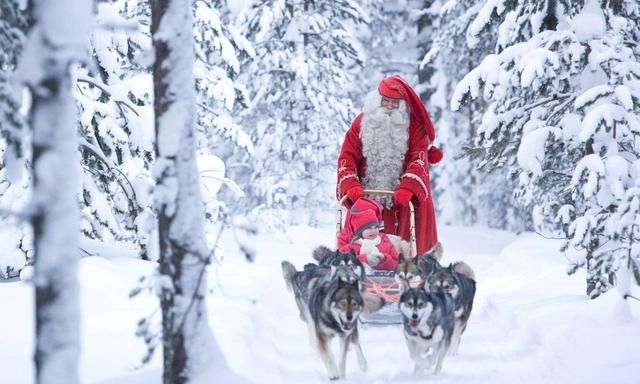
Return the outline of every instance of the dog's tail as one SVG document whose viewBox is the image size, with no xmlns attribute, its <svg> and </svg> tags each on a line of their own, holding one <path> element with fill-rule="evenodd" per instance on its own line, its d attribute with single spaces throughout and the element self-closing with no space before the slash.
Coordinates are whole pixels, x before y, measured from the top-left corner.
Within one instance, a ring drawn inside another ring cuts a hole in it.
<svg viewBox="0 0 640 384">
<path fill-rule="evenodd" d="M 329 248 L 325 246 L 320 246 L 313 250 L 313 258 L 318 262 L 320 262 L 325 259 L 334 252 Z"/>
<path fill-rule="evenodd" d="M 475 274 L 472 268 L 467 264 L 461 261 L 459 261 L 454 263 L 452 267 L 453 271 L 462 274 L 475 281 Z"/>
<path fill-rule="evenodd" d="M 431 255 L 435 260 L 440 261 L 441 261 L 443 254 L 443 248 L 442 243 L 438 241 L 427 253 L 427 255 Z"/>
<path fill-rule="evenodd" d="M 384 298 L 374 295 L 369 294 L 367 295 L 363 295 L 363 303 L 364 301 L 363 309 L 364 314 L 371 314 L 381 309 L 386 303 Z"/>
<path fill-rule="evenodd" d="M 297 272 L 294 265 L 287 261 L 282 261 L 281 265 L 282 269 L 283 276 L 289 291 L 293 291 L 293 280 L 296 272 Z"/>
</svg>

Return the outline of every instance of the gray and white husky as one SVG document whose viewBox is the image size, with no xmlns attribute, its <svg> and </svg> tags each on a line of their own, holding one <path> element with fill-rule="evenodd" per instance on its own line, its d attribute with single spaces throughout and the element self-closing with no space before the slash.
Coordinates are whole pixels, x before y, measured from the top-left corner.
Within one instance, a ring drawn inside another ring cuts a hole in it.
<svg viewBox="0 0 640 384">
<path fill-rule="evenodd" d="M 463 262 L 457 262 L 438 270 L 429 277 L 427 282 L 431 289 L 440 288 L 453 297 L 454 307 L 455 327 L 450 350 L 453 354 L 457 353 L 459 346 L 462 333 L 464 332 L 472 310 L 476 288 L 475 275 L 470 266 Z"/>
<path fill-rule="evenodd" d="M 414 372 L 421 372 L 427 369 L 433 369 L 433 373 L 439 373 L 442 368 L 442 362 L 449 348 L 455 325 L 453 310 L 453 298 L 438 287 L 428 292 L 423 285 L 415 287 L 406 289 L 400 297 L 399 306 L 403 318 L 404 332 L 405 338 L 410 355 L 415 364 Z"/>
<path fill-rule="evenodd" d="M 400 259 L 395 270 L 395 279 L 399 284 L 402 292 L 408 288 L 422 284 L 423 286 L 427 282 L 428 278 L 436 272 L 443 268 L 439 262 L 442 255 L 441 253 L 428 252 L 422 256 L 417 256 L 412 258 Z M 443 249 L 438 242 L 439 250 Z"/>
<path fill-rule="evenodd" d="M 359 340 L 357 321 L 362 311 L 373 312 L 381 307 L 385 303 L 372 297 L 366 301 L 360 293 L 360 277 L 353 266 L 348 263 L 339 263 L 329 267 L 325 264 L 318 265 L 312 264 L 307 264 L 302 271 L 297 271 L 293 265 L 287 261 L 282 261 L 283 276 L 288 287 L 294 293 L 302 320 L 307 324 L 311 342 L 315 347 L 329 374 L 329 380 L 335 380 L 345 377 L 346 365 L 346 356 L 350 345 L 354 346 L 356 351 L 359 365 L 362 371 L 366 371 L 367 365 Z M 337 365 L 330 349 L 329 341 L 336 336 L 341 340 L 341 356 Z M 334 255 L 339 259 L 347 254 Z"/>
</svg>

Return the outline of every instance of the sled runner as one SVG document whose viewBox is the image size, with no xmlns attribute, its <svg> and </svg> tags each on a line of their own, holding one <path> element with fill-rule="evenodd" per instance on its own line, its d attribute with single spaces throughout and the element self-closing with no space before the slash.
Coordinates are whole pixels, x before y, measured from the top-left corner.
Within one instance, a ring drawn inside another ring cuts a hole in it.
<svg viewBox="0 0 640 384">
<path fill-rule="evenodd" d="M 360 315 L 361 322 L 365 324 L 378 325 L 402 324 L 402 316 L 399 310 L 398 304 L 401 293 L 399 283 L 395 280 L 395 271 L 374 270 L 367 266 L 366 271 L 366 276 L 362 281 L 362 285 L 364 290 L 363 294 L 375 295 L 384 299 L 386 303 L 382 308 L 373 314 L 365 315 Z M 410 256 L 414 258 L 417 254 L 415 228 L 415 217 L 413 204 L 409 201 L 410 217 Z M 339 202 L 337 210 L 336 238 L 342 230 L 343 214 L 342 210 L 345 202 L 348 197 L 345 195 Z M 365 194 L 393 195 L 394 191 L 380 190 L 364 190 Z M 336 247 L 338 247 L 338 240 L 336 240 Z"/>
</svg>

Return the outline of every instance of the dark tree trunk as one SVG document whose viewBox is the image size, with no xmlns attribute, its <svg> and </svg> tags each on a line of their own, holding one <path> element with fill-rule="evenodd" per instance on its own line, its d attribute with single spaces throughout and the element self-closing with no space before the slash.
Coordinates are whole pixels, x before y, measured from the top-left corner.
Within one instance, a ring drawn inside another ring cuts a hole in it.
<svg viewBox="0 0 640 384">
<path fill-rule="evenodd" d="M 160 296 L 162 314 L 163 380 L 165 384 L 187 384 L 200 368 L 195 366 L 197 347 L 200 338 L 207 339 L 208 324 L 204 300 L 206 293 L 206 266 L 209 260 L 203 230 L 204 209 L 195 157 L 194 117 L 195 113 L 195 83 L 193 77 L 193 38 L 190 0 L 152 0 L 152 22 L 151 29 L 155 51 L 154 74 L 154 98 L 156 145 L 156 206 L 158 221 L 160 275 L 163 280 Z"/>
<path fill-rule="evenodd" d="M 431 32 L 434 31 L 435 14 L 425 13 L 418 19 L 418 35 L 422 37 L 418 49 L 419 54 L 418 61 L 421 61 L 425 54 L 432 48 L 434 40 Z M 421 98 L 426 104 L 435 90 L 435 89 L 423 86 L 428 84 L 435 72 L 435 68 L 429 64 L 422 68 L 418 68 L 418 78 L 419 82 L 424 88 L 420 93 Z M 426 0 L 422 3 L 425 10 L 431 7 L 434 1 L 435 0 Z"/>
<path fill-rule="evenodd" d="M 174 291 L 163 290 L 160 297 L 163 329 L 163 383 L 186 383 L 185 374 L 187 359 L 182 333 L 175 329 L 177 320 L 176 313 L 173 309 L 175 297 L 181 293 L 179 285 L 174 285 Z M 151 32 L 154 37 L 153 42 L 155 53 L 155 60 L 153 65 L 155 126 L 157 140 L 160 127 L 158 121 L 167 112 L 173 97 L 167 92 L 168 86 L 167 76 L 171 68 L 169 61 L 170 50 L 166 40 L 154 38 L 159 31 L 160 23 L 167 10 L 171 0 L 153 0 L 151 4 L 152 10 L 152 17 Z M 172 216 L 168 213 L 166 205 L 161 205 L 157 207 L 158 217 L 158 225 L 160 272 L 161 276 L 169 276 L 172 282 L 179 281 L 181 276 L 180 263 L 181 255 L 170 242 L 170 231 Z M 156 159 L 163 158 L 158 145 L 156 145 Z M 175 156 L 166 157 L 166 153 L 164 159 L 175 162 Z M 167 177 L 174 176 L 164 174 L 160 177 Z"/>
<path fill-rule="evenodd" d="M 546 14 L 543 20 L 543 24 L 542 29 L 545 30 L 556 30 L 558 23 L 557 15 L 556 14 L 557 0 L 548 0 L 547 5 Z"/>
</svg>

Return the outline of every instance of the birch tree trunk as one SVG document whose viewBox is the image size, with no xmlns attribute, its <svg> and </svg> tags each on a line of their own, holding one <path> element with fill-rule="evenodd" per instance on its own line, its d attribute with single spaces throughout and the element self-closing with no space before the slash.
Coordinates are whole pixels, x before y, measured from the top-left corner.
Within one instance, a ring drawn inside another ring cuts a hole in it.
<svg viewBox="0 0 640 384">
<path fill-rule="evenodd" d="M 19 78 L 30 88 L 32 96 L 31 117 L 33 154 L 33 189 L 31 222 L 34 234 L 35 268 L 36 343 L 35 349 L 36 383 L 78 383 L 79 330 L 79 305 L 77 271 L 78 259 L 79 208 L 76 195 L 79 171 L 79 161 L 77 147 L 77 113 L 72 91 L 71 67 L 76 61 L 84 60 L 87 50 L 92 6 L 90 0 L 43 0 L 35 2 L 35 15 L 36 23 L 29 36 L 19 68 Z"/>
<path fill-rule="evenodd" d="M 163 325 L 164 370 L 163 381 L 167 384 L 188 383 L 210 364 L 213 351 L 204 300 L 206 293 L 206 269 L 209 259 L 203 228 L 204 211 L 195 156 L 194 118 L 195 114 L 195 89 L 193 71 L 194 64 L 191 0 L 152 0 L 152 31 L 155 54 L 154 74 L 156 147 L 156 162 L 155 173 L 157 182 L 155 199 L 159 222 L 161 290 L 160 295 Z"/>
</svg>

